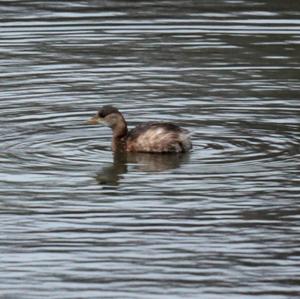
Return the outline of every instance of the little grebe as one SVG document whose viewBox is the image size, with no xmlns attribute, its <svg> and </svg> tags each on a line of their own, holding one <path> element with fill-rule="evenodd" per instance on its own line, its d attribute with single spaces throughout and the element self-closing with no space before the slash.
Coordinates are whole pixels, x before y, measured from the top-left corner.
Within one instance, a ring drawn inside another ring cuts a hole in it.
<svg viewBox="0 0 300 299">
<path fill-rule="evenodd" d="M 139 125 L 130 131 L 128 131 L 126 122 L 120 111 L 115 107 L 107 105 L 102 107 L 95 116 L 88 120 L 88 124 L 103 124 L 108 126 L 113 130 L 112 145 L 112 151 L 123 150 L 133 152 L 149 152 L 158 153 L 185 152 L 189 151 L 192 147 L 191 141 L 187 130 L 181 128 L 173 123 L 161 122 L 148 122 Z"/>
</svg>

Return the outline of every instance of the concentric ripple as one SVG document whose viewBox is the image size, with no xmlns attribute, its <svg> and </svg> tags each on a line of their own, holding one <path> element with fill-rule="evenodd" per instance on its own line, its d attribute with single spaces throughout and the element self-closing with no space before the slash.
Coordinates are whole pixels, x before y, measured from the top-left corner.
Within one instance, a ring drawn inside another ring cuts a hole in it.
<svg viewBox="0 0 300 299">
<path fill-rule="evenodd" d="M 1 255 L 0 294 L 6 298 L 48 298 L 52 299 L 83 298 L 231 298 L 290 299 L 299 297 L 299 210 L 300 123 L 299 118 L 300 37 L 299 6 L 298 1 L 192 1 L 42 1 L 1 1 L 0 60 L 0 124 L 1 132 L 0 155 L 0 249 Z M 104 104 L 115 104 L 124 114 L 131 128 L 142 121 L 169 121 L 177 123 L 192 132 L 193 150 L 185 155 L 113 154 L 110 148 L 111 131 L 107 128 L 87 126 L 84 122 Z"/>
</svg>

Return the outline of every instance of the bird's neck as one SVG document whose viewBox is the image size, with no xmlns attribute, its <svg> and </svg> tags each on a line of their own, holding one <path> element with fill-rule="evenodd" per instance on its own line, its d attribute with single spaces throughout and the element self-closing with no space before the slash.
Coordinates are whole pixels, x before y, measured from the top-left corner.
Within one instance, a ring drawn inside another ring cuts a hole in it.
<svg viewBox="0 0 300 299">
<path fill-rule="evenodd" d="M 113 129 L 112 127 L 113 132 L 112 143 L 112 150 L 115 152 L 120 149 L 120 150 L 124 148 L 126 140 L 126 137 L 128 133 L 127 125 L 125 120 L 122 120 L 124 121 L 118 123 Z"/>
</svg>

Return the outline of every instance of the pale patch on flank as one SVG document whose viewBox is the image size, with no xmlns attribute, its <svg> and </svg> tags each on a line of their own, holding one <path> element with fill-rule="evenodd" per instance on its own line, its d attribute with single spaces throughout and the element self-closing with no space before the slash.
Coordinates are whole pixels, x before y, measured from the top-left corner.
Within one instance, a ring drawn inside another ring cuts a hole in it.
<svg viewBox="0 0 300 299">
<path fill-rule="evenodd" d="M 184 132 L 169 131 L 164 128 L 150 128 L 145 132 L 139 135 L 128 148 L 129 151 L 135 150 L 136 151 L 162 152 L 177 152 L 188 151 L 191 147 L 191 142 L 189 136 Z"/>
</svg>

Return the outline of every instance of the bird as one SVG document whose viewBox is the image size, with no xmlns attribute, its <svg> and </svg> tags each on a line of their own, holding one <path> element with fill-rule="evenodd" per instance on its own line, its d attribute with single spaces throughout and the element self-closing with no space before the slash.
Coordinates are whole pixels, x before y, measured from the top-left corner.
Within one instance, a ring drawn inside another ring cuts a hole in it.
<svg viewBox="0 0 300 299">
<path fill-rule="evenodd" d="M 91 125 L 103 124 L 111 128 L 112 132 L 112 151 L 114 152 L 118 151 L 133 152 L 158 153 L 181 153 L 190 151 L 192 147 L 189 131 L 180 127 L 174 123 L 168 122 L 147 122 L 139 124 L 133 129 L 129 131 L 127 125 L 127 123 L 123 115 L 116 107 L 109 105 L 105 105 L 92 117 L 86 122 Z"/>
</svg>

